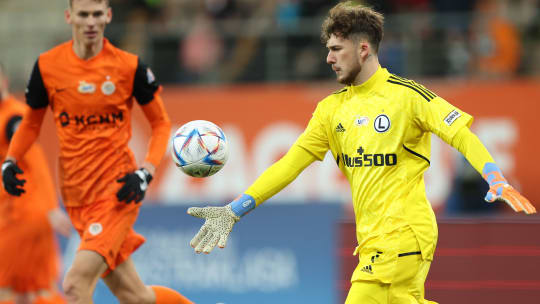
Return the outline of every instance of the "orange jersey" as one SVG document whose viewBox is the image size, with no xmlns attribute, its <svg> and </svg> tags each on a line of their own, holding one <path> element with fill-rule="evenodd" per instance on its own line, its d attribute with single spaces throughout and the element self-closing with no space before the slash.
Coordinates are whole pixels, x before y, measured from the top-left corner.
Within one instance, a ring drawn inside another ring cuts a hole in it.
<svg viewBox="0 0 540 304">
<path fill-rule="evenodd" d="M 44 213 L 58 206 L 52 178 L 42 149 L 37 145 L 33 145 L 23 158 L 17 162 L 19 166 L 25 173 L 17 178 L 26 179 L 25 189 L 26 193 L 19 197 L 9 195 L 2 189 L 0 192 L 0 226 L 9 223 L 12 219 L 25 217 L 29 213 Z M 4 160 L 9 144 L 10 140 L 17 126 L 20 122 L 27 108 L 24 104 L 17 101 L 11 96 L 0 102 L 0 155 Z"/>
<path fill-rule="evenodd" d="M 126 173 L 136 169 L 135 158 L 128 146 L 131 135 L 131 113 L 134 99 L 141 105 L 153 128 L 153 133 L 147 160 L 157 166 L 166 148 L 170 127 L 169 120 L 158 94 L 160 89 L 151 71 L 134 55 L 116 48 L 104 38 L 103 48 L 99 54 L 88 60 L 81 59 L 73 52 L 73 41 L 64 43 L 40 55 L 32 73 L 26 96 L 28 104 L 34 111 L 50 107 L 53 113 L 60 144 L 59 166 L 62 195 L 66 206 L 81 206 L 95 202 L 116 192 L 121 185 L 115 181 Z M 156 135 L 155 128 L 159 129 Z"/>
<path fill-rule="evenodd" d="M 2 189 L 0 195 L 0 245 L 0 288 L 10 288 L 16 292 L 34 292 L 40 290 L 47 290 L 52 287 L 51 283 L 59 277 L 58 251 L 53 232 L 47 217 L 48 211 L 58 206 L 52 178 L 44 154 L 39 146 L 34 144 L 21 160 L 16 162 L 25 173 L 18 177 L 27 181 L 24 188 L 26 192 L 20 197 L 10 195 Z M 27 108 L 23 103 L 17 102 L 14 98 L 10 97 L 0 102 L 0 155 L 3 159 L 6 154 L 10 140 Z"/>
</svg>

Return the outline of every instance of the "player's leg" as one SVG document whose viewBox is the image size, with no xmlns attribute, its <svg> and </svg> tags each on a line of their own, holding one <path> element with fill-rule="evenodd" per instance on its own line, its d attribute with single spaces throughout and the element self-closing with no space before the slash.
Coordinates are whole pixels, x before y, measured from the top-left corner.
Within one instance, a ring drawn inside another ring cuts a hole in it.
<svg viewBox="0 0 540 304">
<path fill-rule="evenodd" d="M 76 253 L 75 258 L 63 281 L 63 287 L 67 302 L 71 304 L 86 304 L 91 303 L 94 290 L 99 279 L 102 274 L 108 267 L 103 257 L 99 254 L 93 251 L 87 250 L 81 250 Z"/>
<path fill-rule="evenodd" d="M 398 256 L 395 275 L 392 283 L 389 288 L 389 303 L 402 303 L 421 304 L 436 303 L 424 299 L 424 285 L 430 268 L 431 262 L 423 259 L 421 254 L 419 245 L 413 232 L 410 228 L 401 232 L 400 243 L 400 253 Z"/>
<path fill-rule="evenodd" d="M 14 298 L 14 304 L 32 304 L 33 295 L 27 293 L 23 293 L 21 294 L 16 294 Z"/>
<path fill-rule="evenodd" d="M 345 302 L 345 304 L 386 304 L 388 297 L 389 284 L 384 284 L 379 282 L 371 281 L 353 281 Z"/>
<path fill-rule="evenodd" d="M 131 258 L 129 258 L 118 266 L 103 279 L 111 291 L 117 298 L 121 304 L 127 303 L 170 304 L 187 304 L 192 302 L 174 290 L 160 286 L 145 286 L 136 271 L 135 266 Z"/>
<path fill-rule="evenodd" d="M 8 304 L 6 303 L 13 304 L 14 294 L 11 288 L 5 287 L 0 287 L 0 304 Z"/>
</svg>

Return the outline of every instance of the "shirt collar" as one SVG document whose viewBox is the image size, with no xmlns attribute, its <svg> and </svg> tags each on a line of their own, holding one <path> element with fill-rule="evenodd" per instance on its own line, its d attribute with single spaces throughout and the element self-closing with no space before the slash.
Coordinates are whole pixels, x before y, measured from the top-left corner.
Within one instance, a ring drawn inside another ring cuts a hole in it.
<svg viewBox="0 0 540 304">
<path fill-rule="evenodd" d="M 357 85 L 353 85 L 349 86 L 349 90 L 351 93 L 358 94 L 364 94 L 369 92 L 376 86 L 382 82 L 386 81 L 389 75 L 389 73 L 386 68 L 383 68 L 379 65 L 377 70 L 368 80 L 361 84 Z"/>
</svg>

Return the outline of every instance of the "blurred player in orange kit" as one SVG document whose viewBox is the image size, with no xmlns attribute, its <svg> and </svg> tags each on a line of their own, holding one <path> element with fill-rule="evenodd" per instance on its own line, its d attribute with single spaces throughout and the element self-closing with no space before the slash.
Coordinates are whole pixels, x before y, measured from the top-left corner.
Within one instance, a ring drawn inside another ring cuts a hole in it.
<svg viewBox="0 0 540 304">
<path fill-rule="evenodd" d="M 0 190 L 0 259 L 0 304 L 14 303 L 18 304 L 43 303 L 65 303 L 58 290 L 57 286 L 60 276 L 60 258 L 53 229 L 66 236 L 71 233 L 71 225 L 68 217 L 59 207 L 50 172 L 42 150 L 36 143 L 19 163 L 21 168 L 26 173 L 22 176 L 30 181 L 25 187 L 27 194 L 23 197 L 16 197 L 8 195 L 5 191 Z M 24 104 L 19 102 L 9 94 L 8 81 L 4 69 L 0 64 L 0 156 L 5 157 L 9 143 L 27 108 Z"/>
<path fill-rule="evenodd" d="M 64 279 L 63 286 L 68 303 L 86 304 L 92 302 L 92 296 L 100 276 L 120 303 L 192 303 L 179 293 L 169 288 L 158 286 L 145 286 L 138 274 L 130 255 L 145 242 L 144 237 L 136 233 L 133 228 L 148 185 L 167 148 L 171 125 L 160 96 L 161 87 L 157 83 L 151 70 L 135 55 L 116 48 L 104 36 L 105 27 L 112 20 L 112 12 L 108 0 L 69 0 L 64 19 L 72 27 L 72 40 L 61 44 L 40 55 L 35 65 L 27 87 L 26 102 L 30 107 L 10 145 L 1 171 L 5 189 L 14 196 L 24 195 L 25 184 L 16 176 L 20 173 L 19 162 L 37 138 L 48 106 L 52 110 L 60 145 L 59 157 L 61 190 L 64 204 L 74 226 L 82 240 L 73 262 Z M 152 128 L 148 151 L 143 164 L 138 167 L 133 154 L 128 145 L 131 134 L 131 112 L 135 100 L 138 103 Z"/>
</svg>

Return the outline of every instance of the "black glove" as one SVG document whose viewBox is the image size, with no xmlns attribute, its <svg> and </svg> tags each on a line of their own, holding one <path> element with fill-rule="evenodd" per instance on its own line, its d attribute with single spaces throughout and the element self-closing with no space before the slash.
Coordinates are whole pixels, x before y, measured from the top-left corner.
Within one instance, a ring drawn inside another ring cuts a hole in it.
<svg viewBox="0 0 540 304">
<path fill-rule="evenodd" d="M 21 180 L 16 177 L 17 174 L 23 174 L 23 171 L 18 167 L 16 163 L 10 160 L 6 160 L 2 165 L 2 177 L 4 188 L 8 193 L 15 196 L 19 196 L 23 193 L 25 193 L 23 187 L 26 181 L 25 179 Z"/>
<path fill-rule="evenodd" d="M 133 201 L 138 204 L 144 197 L 149 184 L 152 179 L 152 175 L 144 168 L 141 168 L 133 172 L 127 174 L 116 181 L 124 184 L 121 188 L 117 193 L 117 197 L 119 201 L 125 201 L 127 204 Z"/>
</svg>

